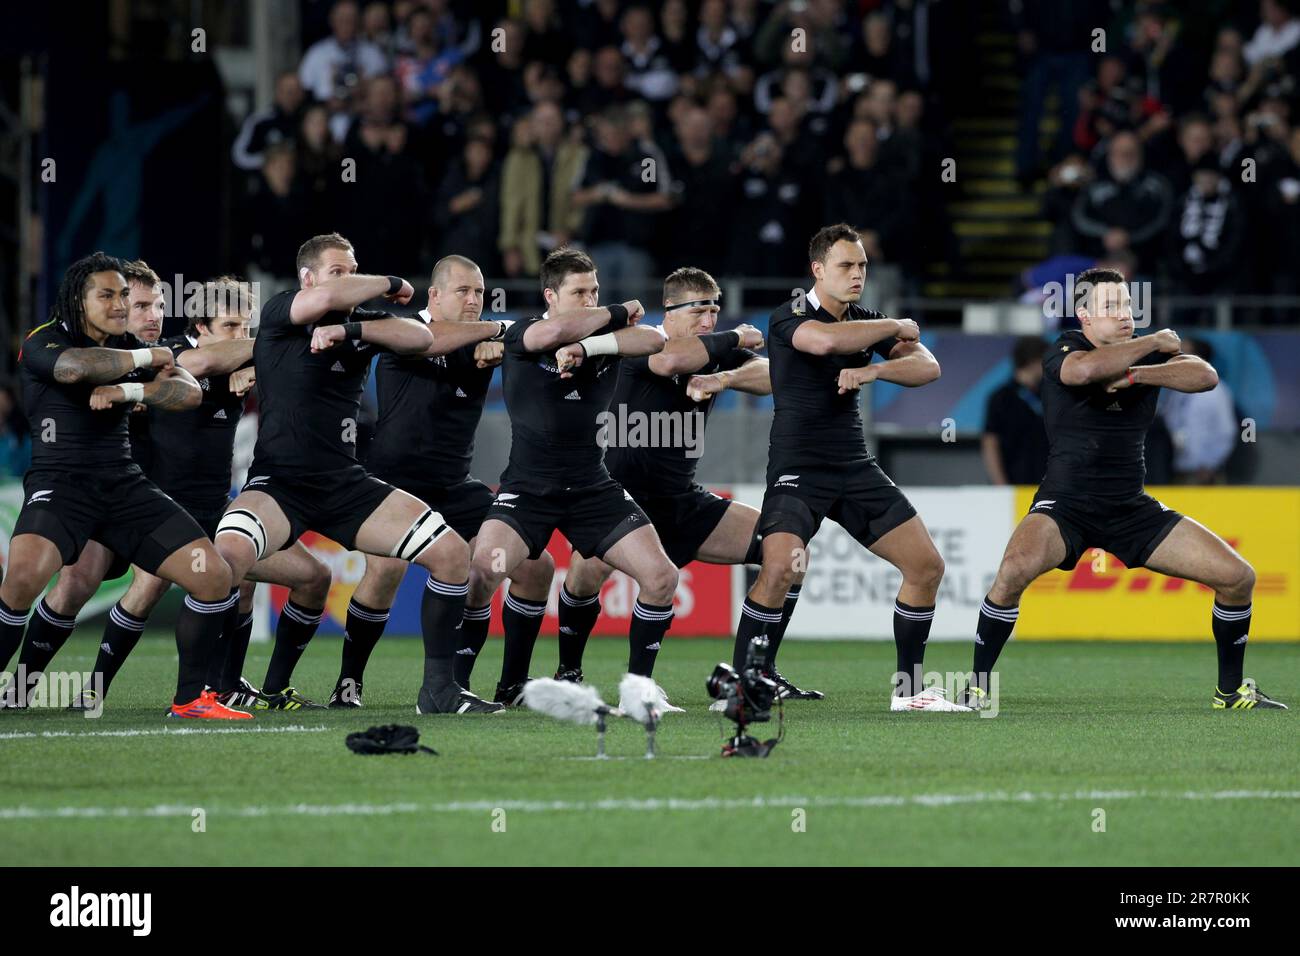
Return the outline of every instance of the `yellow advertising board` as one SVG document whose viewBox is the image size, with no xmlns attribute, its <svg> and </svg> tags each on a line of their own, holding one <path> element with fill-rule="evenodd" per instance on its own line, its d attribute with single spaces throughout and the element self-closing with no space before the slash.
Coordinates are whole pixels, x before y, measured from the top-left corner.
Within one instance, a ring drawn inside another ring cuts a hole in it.
<svg viewBox="0 0 1300 956">
<path fill-rule="evenodd" d="M 1086 552 L 1072 572 L 1055 570 L 1037 580 L 1022 597 L 1016 639 L 1180 640 L 1201 637 L 1211 639 L 1211 589 L 1144 569 L 1127 569 L 1113 556 L 1096 549 Z M 1148 492 L 1170 507 L 1200 522 L 1233 545 L 1254 567 L 1257 577 L 1250 634 L 1252 640 L 1300 640 L 1300 488 L 1169 487 L 1148 488 Z M 1022 487 L 1016 490 L 1016 521 L 1026 515 L 1035 489 Z"/>
</svg>

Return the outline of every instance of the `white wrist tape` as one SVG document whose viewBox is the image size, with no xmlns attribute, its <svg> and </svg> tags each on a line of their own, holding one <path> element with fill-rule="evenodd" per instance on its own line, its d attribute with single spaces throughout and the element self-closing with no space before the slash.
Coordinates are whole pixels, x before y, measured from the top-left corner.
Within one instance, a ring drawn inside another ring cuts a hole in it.
<svg viewBox="0 0 1300 956">
<path fill-rule="evenodd" d="M 144 385 L 141 383 L 121 383 L 118 387 L 122 389 L 126 401 L 133 402 L 141 402 L 143 398 L 143 393 Z"/>
<path fill-rule="evenodd" d="M 142 368 L 151 367 L 153 362 L 152 348 L 143 348 L 139 349 L 131 350 L 135 368 Z"/>
<path fill-rule="evenodd" d="M 579 344 L 583 347 L 587 356 L 608 355 L 618 354 L 619 348 L 615 333 L 608 333 L 601 335 L 594 335 L 580 340 Z"/>
</svg>

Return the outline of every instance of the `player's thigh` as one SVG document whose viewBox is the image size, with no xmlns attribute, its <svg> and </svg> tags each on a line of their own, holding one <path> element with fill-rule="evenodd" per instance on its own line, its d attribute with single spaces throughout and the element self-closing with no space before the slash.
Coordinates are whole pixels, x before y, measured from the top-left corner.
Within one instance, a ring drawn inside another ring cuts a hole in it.
<svg viewBox="0 0 1300 956">
<path fill-rule="evenodd" d="M 399 489 L 393 489 L 359 526 L 355 538 L 355 550 L 384 557 L 398 557 L 409 561 L 418 556 L 420 550 L 432 544 L 435 532 L 447 533 L 452 531 L 427 504 L 418 498 Z M 463 542 L 457 534 L 456 540 Z"/>
<path fill-rule="evenodd" d="M 247 573 L 246 577 L 251 581 L 281 585 L 294 590 L 307 587 L 323 585 L 327 591 L 331 575 L 328 566 L 316 557 L 300 542 L 296 542 L 288 547 L 271 554 L 256 563 Z"/>
<path fill-rule="evenodd" d="M 19 534 L 10 541 L 5 578 L 0 585 L 0 596 L 10 608 L 25 609 L 32 604 L 62 565 L 62 556 L 58 546 L 44 537 L 34 534 Z"/>
<path fill-rule="evenodd" d="M 133 577 L 126 593 L 120 601 L 123 608 L 129 613 L 137 617 L 147 617 L 171 587 L 170 582 L 138 567 L 133 567 Z"/>
<path fill-rule="evenodd" d="M 178 585 L 198 600 L 209 602 L 225 599 L 230 594 L 232 579 L 231 569 L 213 543 L 205 537 L 199 537 L 176 549 L 161 562 L 154 573 L 160 578 Z"/>
<path fill-rule="evenodd" d="M 657 534 L 651 525 L 646 524 L 624 535 L 602 555 L 602 560 L 608 565 L 625 573 L 637 581 L 643 591 L 647 590 L 655 592 L 672 591 L 677 584 L 678 572 L 664 550 Z"/>
<path fill-rule="evenodd" d="M 74 617 L 98 589 L 114 560 L 114 555 L 100 543 L 92 539 L 87 541 L 76 562 L 63 568 L 54 587 L 46 597 L 47 604 L 57 613 Z M 16 566 L 11 557 L 11 566 Z"/>
<path fill-rule="evenodd" d="M 276 554 L 285 544 L 291 535 L 291 525 L 283 510 L 271 495 L 258 490 L 248 490 L 240 493 L 226 509 L 219 523 L 214 541 L 229 559 L 238 554 L 241 561 L 250 565 L 258 559 L 258 549 L 262 557 Z"/>
<path fill-rule="evenodd" d="M 360 603 L 373 608 L 386 608 L 391 606 L 409 567 L 408 563 L 396 558 L 381 557 L 374 555 L 365 555 L 365 572 L 354 593 L 354 598 Z"/>
<path fill-rule="evenodd" d="M 928 531 L 919 515 L 914 515 L 884 534 L 871 545 L 869 551 L 894 565 L 908 581 L 926 581 L 937 585 L 943 574 L 944 563 Z"/>
<path fill-rule="evenodd" d="M 564 586 L 572 596 L 584 598 L 598 593 L 605 582 L 615 570 L 607 562 L 595 557 L 585 558 L 574 551 L 565 577 Z"/>
<path fill-rule="evenodd" d="M 474 572 L 486 579 L 498 581 L 513 572 L 519 564 L 529 558 L 530 546 L 513 526 L 499 519 L 489 518 L 482 523 L 476 536 L 471 562 Z"/>
<path fill-rule="evenodd" d="M 1254 572 L 1248 562 L 1220 537 L 1193 519 L 1183 516 L 1145 562 L 1146 567 L 1163 574 L 1195 581 L 1220 591 L 1239 592 L 1248 595 L 1254 585 Z"/>
<path fill-rule="evenodd" d="M 751 550 L 760 513 L 756 508 L 731 500 L 718 523 L 700 547 L 696 555 L 697 560 L 709 563 L 724 564 L 742 564 Z"/>
<path fill-rule="evenodd" d="M 996 576 L 995 589 L 1011 590 L 1016 596 L 1039 576 L 1059 566 L 1068 557 L 1068 549 L 1057 523 L 1051 518 L 1042 514 L 1029 514 L 1019 523 L 1007 545 Z"/>
</svg>

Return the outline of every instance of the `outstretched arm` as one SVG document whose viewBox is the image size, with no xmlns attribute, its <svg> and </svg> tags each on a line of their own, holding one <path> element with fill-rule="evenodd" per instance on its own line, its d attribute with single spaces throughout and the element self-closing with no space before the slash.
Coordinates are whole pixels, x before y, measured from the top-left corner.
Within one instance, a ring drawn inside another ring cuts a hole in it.
<svg viewBox="0 0 1300 956">
<path fill-rule="evenodd" d="M 940 377 L 941 371 L 939 364 L 932 354 L 918 341 L 899 341 L 891 351 L 889 359 L 857 368 L 843 369 L 840 374 L 838 385 L 839 394 L 844 394 L 873 381 L 887 381 L 907 387 L 916 387 L 927 384 Z"/>
<path fill-rule="evenodd" d="M 396 277 L 354 274 L 337 276 L 309 288 L 300 290 L 294 297 L 290 309 L 290 321 L 296 325 L 307 325 L 318 321 L 330 312 L 348 312 L 367 301 L 382 296 L 398 304 L 407 304 L 415 292 L 409 283 Z"/>
<path fill-rule="evenodd" d="M 612 311 L 626 310 L 628 324 L 635 324 L 645 313 L 638 301 L 632 300 L 612 307 L 598 307 L 567 310 L 533 323 L 523 333 L 523 347 L 529 352 L 545 352 L 576 342 L 591 335 L 610 323 L 613 317 Z"/>
<path fill-rule="evenodd" d="M 763 347 L 762 333 L 750 325 L 742 325 L 733 330 L 673 338 L 666 341 L 663 349 L 649 360 L 650 371 L 657 375 L 668 377 L 696 372 L 713 361 L 718 361 L 733 349 L 738 348 L 758 349 Z"/>
<path fill-rule="evenodd" d="M 153 382 L 145 383 L 125 383 L 117 385 L 101 385 L 92 392 L 89 403 L 92 410 L 104 410 L 117 403 L 139 403 L 165 411 L 181 411 L 198 407 L 202 400 L 202 392 L 197 382 L 184 368 L 175 367 L 159 373 Z"/>
<path fill-rule="evenodd" d="M 173 365 L 172 353 L 168 348 L 160 347 L 131 350 L 92 347 L 70 349 L 60 355 L 53 367 L 53 379 L 60 384 L 99 384 L 119 379 L 137 368 L 170 369 Z"/>
<path fill-rule="evenodd" d="M 1066 356 L 1060 367 L 1059 377 L 1062 384 L 1071 387 L 1100 382 L 1110 382 L 1122 375 L 1139 360 L 1154 351 L 1178 353 L 1181 347 L 1177 334 L 1170 329 L 1164 329 L 1151 335 L 1138 337 L 1126 342 L 1099 346 L 1091 350 L 1082 350 Z"/>
<path fill-rule="evenodd" d="M 1197 355 L 1178 355 L 1161 365 L 1136 365 L 1131 367 L 1110 384 L 1107 391 L 1111 392 L 1134 385 L 1148 385 L 1167 388 L 1175 391 L 1192 393 L 1212 390 L 1217 386 L 1219 379 L 1215 369 Z"/>
<path fill-rule="evenodd" d="M 243 366 L 253 357 L 253 339 L 236 339 L 234 340 L 222 341 L 184 351 L 176 359 L 176 363 L 196 378 L 231 373 Z"/>
<path fill-rule="evenodd" d="M 433 336 L 422 321 L 399 317 L 391 317 L 361 322 L 347 322 L 342 324 L 317 327 L 313 332 L 311 346 L 312 353 L 324 351 L 348 339 L 359 340 L 374 344 L 398 355 L 410 355 L 426 353 L 433 344 Z"/>
<path fill-rule="evenodd" d="M 795 331 L 792 337 L 792 343 L 797 350 L 816 355 L 849 354 L 862 351 L 891 337 L 904 341 L 915 341 L 919 339 L 919 329 L 916 323 L 909 319 L 883 319 L 851 320 L 835 323 L 804 321 Z"/>
<path fill-rule="evenodd" d="M 472 322 L 459 322 L 435 320 L 425 325 L 432 335 L 433 343 L 424 353 L 429 356 L 446 355 L 466 346 L 501 338 L 510 323 L 496 320 L 483 320 Z"/>
<path fill-rule="evenodd" d="M 693 375 L 687 383 L 687 396 L 696 401 L 703 401 L 728 389 L 759 395 L 771 395 L 771 385 L 768 360 L 764 358 L 754 358 L 738 368 L 705 375 Z"/>
</svg>

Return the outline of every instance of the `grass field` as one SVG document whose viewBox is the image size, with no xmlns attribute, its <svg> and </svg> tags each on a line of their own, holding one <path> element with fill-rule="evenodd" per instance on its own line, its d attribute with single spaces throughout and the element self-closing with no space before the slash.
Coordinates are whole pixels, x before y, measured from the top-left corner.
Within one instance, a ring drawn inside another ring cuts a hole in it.
<svg viewBox="0 0 1300 956">
<path fill-rule="evenodd" d="M 888 713 L 886 693 L 894 656 L 891 644 L 791 643 L 782 652 L 782 668 L 795 682 L 826 691 L 826 701 L 789 704 L 786 739 L 769 760 L 720 760 L 721 724 L 707 709 L 704 678 L 730 646 L 715 640 L 670 640 L 656 675 L 685 714 L 667 716 L 659 736 L 660 759 L 645 761 L 643 730 L 623 720 L 610 727 L 609 761 L 593 762 L 594 732 L 525 712 L 480 718 L 416 717 L 413 708 L 420 642 L 390 638 L 379 644 L 367 678 L 365 711 L 274 713 L 237 725 L 165 721 L 161 715 L 176 673 L 172 642 L 159 633 L 146 637 L 119 679 L 100 720 L 49 710 L 0 713 L 0 841 L 8 864 L 403 864 L 426 865 L 613 864 L 720 864 L 741 846 L 758 847 L 782 864 L 1105 865 L 1298 864 L 1300 851 L 1286 835 L 1300 832 L 1300 712 L 1212 712 L 1214 649 L 1208 644 L 1013 643 L 1002 661 L 1000 715 Z M 347 732 L 394 721 L 415 724 L 440 756 L 357 757 L 343 746 Z M 1249 650 L 1247 672 L 1278 699 L 1300 705 L 1300 647 L 1262 644 Z M 309 696 L 324 699 L 336 674 L 339 641 L 319 638 L 303 658 L 296 685 Z M 611 699 L 627 653 L 621 640 L 594 640 L 588 654 L 587 675 Z M 969 645 L 934 643 L 926 668 L 957 671 L 969 666 Z M 65 670 L 90 668 L 94 644 L 79 634 L 56 661 Z M 491 688 L 500 659 L 500 641 L 491 641 L 479 664 L 476 691 Z M 547 675 L 555 660 L 554 640 L 540 641 L 533 673 Z M 264 671 L 267 648 L 254 645 L 246 673 L 256 682 Z M 205 832 L 194 832 L 194 808 L 205 811 Z M 1095 832 L 1096 809 L 1105 810 L 1105 832 Z"/>
</svg>

